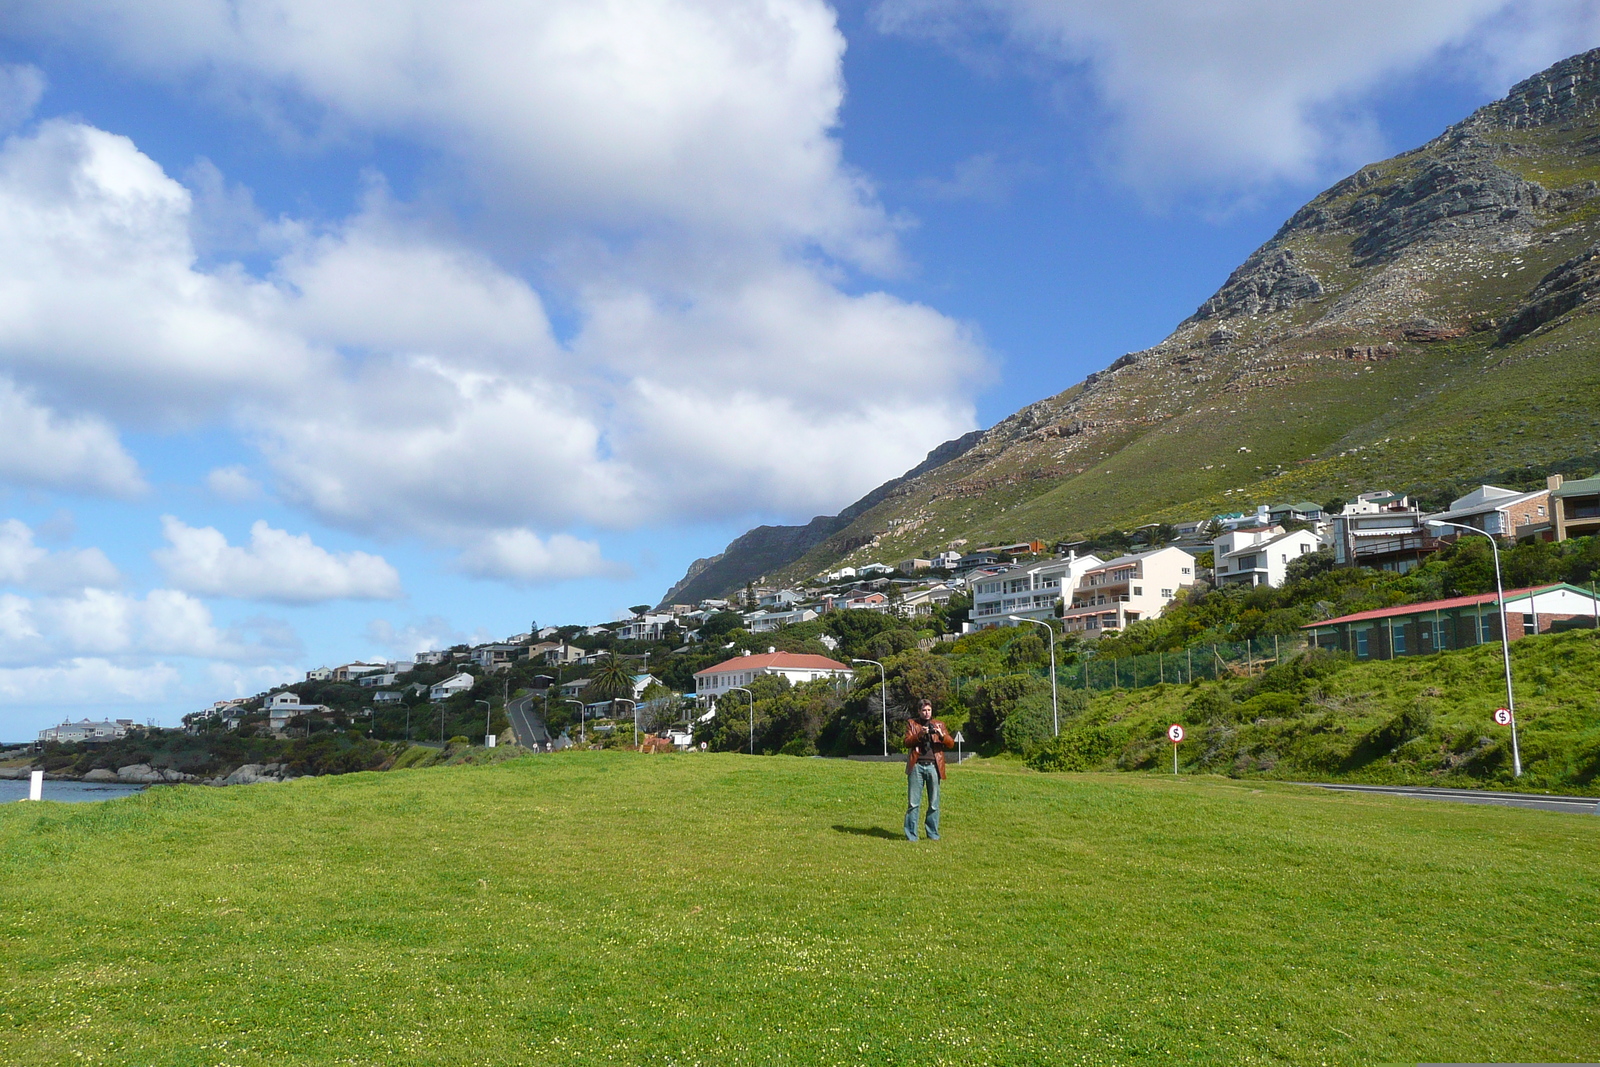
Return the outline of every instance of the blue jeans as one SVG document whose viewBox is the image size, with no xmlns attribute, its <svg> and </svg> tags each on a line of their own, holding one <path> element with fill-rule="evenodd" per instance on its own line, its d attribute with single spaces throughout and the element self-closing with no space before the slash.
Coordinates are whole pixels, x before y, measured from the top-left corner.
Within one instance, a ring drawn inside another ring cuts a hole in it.
<svg viewBox="0 0 1600 1067">
<path fill-rule="evenodd" d="M 915 842 L 918 838 L 918 811 L 925 791 L 927 796 L 927 804 L 925 828 L 927 839 L 939 840 L 939 801 L 940 783 L 936 765 L 917 763 L 910 769 L 908 788 L 908 805 L 904 828 L 907 839 Z"/>
</svg>

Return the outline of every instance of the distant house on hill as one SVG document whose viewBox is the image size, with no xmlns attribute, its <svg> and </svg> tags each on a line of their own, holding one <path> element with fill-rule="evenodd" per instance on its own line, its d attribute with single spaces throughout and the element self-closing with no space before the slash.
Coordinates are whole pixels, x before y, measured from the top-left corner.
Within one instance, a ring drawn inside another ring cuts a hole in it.
<svg viewBox="0 0 1600 1067">
<path fill-rule="evenodd" d="M 429 690 L 429 701 L 441 701 L 472 689 L 476 681 L 472 675 L 462 672 L 435 684 Z"/>
<path fill-rule="evenodd" d="M 116 740 L 126 736 L 128 731 L 137 724 L 131 719 L 92 721 L 86 718 L 76 723 L 68 721 L 56 726 L 38 732 L 38 742 L 80 743 L 85 742 L 103 742 Z"/>
<path fill-rule="evenodd" d="M 1194 558 L 1176 546 L 1119 557 L 1084 572 L 1072 594 L 1071 604 L 1062 612 L 1064 630 L 1095 637 L 1107 630 L 1120 630 L 1133 621 L 1157 617 L 1182 589 L 1194 583 Z"/>
<path fill-rule="evenodd" d="M 747 686 L 755 677 L 770 675 L 786 677 L 793 685 L 825 678 L 846 678 L 854 676 L 849 666 L 820 655 L 777 652 L 764 654 L 738 656 L 694 673 L 696 696 L 715 698 L 726 693 L 731 686 Z"/>
<path fill-rule="evenodd" d="M 1551 491 L 1547 488 L 1529 492 L 1522 492 L 1482 484 L 1478 489 L 1452 501 L 1445 511 L 1424 516 L 1423 524 L 1446 522 L 1466 525 L 1498 537 L 1509 538 L 1515 536 L 1518 530 L 1547 522 Z M 1446 529 L 1445 537 L 1455 537 L 1457 532 Z"/>
<path fill-rule="evenodd" d="M 1444 542 L 1427 529 L 1422 520 L 1422 514 L 1406 496 L 1383 491 L 1360 494 L 1355 501 L 1348 503 L 1333 521 L 1332 545 L 1336 566 L 1367 567 L 1404 573 L 1418 566 L 1443 546 Z"/>
<path fill-rule="evenodd" d="M 292 718 L 326 710 L 323 705 L 313 704 L 302 704 L 300 696 L 294 692 L 285 690 L 272 694 L 268 699 L 265 706 L 268 716 L 268 724 L 272 730 L 281 731 L 287 728 L 289 722 Z"/>
<path fill-rule="evenodd" d="M 1242 585 L 1280 587 L 1285 582 L 1288 564 L 1300 556 L 1316 552 L 1324 546 L 1316 533 L 1308 529 L 1286 532 L 1278 525 L 1262 527 L 1243 527 L 1225 532 L 1213 542 L 1214 574 L 1217 585 Z"/>
</svg>

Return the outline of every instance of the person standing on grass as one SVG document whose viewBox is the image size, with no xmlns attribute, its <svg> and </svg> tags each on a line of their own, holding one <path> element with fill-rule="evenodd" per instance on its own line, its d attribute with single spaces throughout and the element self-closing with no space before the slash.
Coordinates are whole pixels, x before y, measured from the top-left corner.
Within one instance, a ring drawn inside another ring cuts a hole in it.
<svg viewBox="0 0 1600 1067">
<path fill-rule="evenodd" d="M 932 703 L 925 699 L 919 702 L 916 716 L 908 725 L 904 740 L 907 748 L 908 804 L 904 827 L 907 840 L 918 841 L 918 810 L 925 794 L 927 799 L 925 822 L 926 837 L 930 840 L 939 840 L 939 804 L 940 782 L 945 776 L 944 750 L 954 747 L 954 741 L 944 723 L 933 718 Z"/>
</svg>

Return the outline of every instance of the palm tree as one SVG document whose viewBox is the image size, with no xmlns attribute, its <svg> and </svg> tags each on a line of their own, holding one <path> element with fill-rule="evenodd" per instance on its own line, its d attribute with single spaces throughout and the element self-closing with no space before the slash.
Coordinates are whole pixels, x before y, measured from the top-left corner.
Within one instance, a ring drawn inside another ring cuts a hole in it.
<svg viewBox="0 0 1600 1067">
<path fill-rule="evenodd" d="M 634 697 L 634 675 L 630 667 L 613 652 L 596 670 L 590 677 L 590 681 L 586 694 L 590 693 L 603 698 Z"/>
</svg>

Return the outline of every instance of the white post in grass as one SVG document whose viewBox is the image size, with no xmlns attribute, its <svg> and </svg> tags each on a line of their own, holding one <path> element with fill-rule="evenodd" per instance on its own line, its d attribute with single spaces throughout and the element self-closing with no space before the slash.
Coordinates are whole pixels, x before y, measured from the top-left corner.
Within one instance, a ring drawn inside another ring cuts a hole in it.
<svg viewBox="0 0 1600 1067">
<path fill-rule="evenodd" d="M 32 801 L 38 801 L 42 800 L 42 787 L 44 779 L 44 771 L 40 770 L 33 770 L 30 776 L 30 787 L 28 799 Z"/>
</svg>

